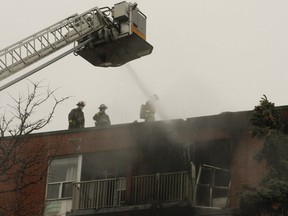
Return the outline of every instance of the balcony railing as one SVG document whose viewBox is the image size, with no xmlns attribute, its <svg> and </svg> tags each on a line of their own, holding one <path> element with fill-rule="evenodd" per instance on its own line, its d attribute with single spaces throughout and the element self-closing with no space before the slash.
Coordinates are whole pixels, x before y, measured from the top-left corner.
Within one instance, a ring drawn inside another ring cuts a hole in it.
<svg viewBox="0 0 288 216">
<path fill-rule="evenodd" d="M 177 172 L 175 173 L 169 173 L 152 175 L 138 176 L 133 177 L 132 182 L 132 204 L 143 204 L 163 202 L 179 201 L 183 200 L 188 197 L 189 180 L 188 179 L 188 172 Z"/>
<path fill-rule="evenodd" d="M 205 165 L 200 165 L 197 179 L 193 197 L 194 197 L 194 205 L 200 206 L 217 207 L 221 207 L 223 208 L 228 206 L 231 181 L 230 183 L 230 170 L 203 164 Z"/>
<path fill-rule="evenodd" d="M 126 185 L 126 178 L 119 178 L 99 180 L 90 181 L 74 183 L 73 192 L 73 199 L 72 208 L 73 210 L 84 209 L 97 209 L 107 207 L 116 207 L 124 205 L 135 205 L 155 203 L 162 202 L 160 203 L 176 201 L 182 201 L 188 197 L 191 190 L 188 172 L 176 172 L 172 173 L 138 176 L 132 177 L 131 185 Z M 125 195 L 126 191 L 126 187 L 130 187 L 131 189 L 129 196 Z"/>
<path fill-rule="evenodd" d="M 106 207 L 114 207 L 122 205 L 125 200 L 125 196 L 126 182 L 125 178 L 115 178 L 113 179 L 109 179 L 89 181 L 74 183 L 73 188 L 73 194 L 72 207 L 74 210 L 79 209 L 86 209 L 97 208 L 95 209 Z"/>
</svg>

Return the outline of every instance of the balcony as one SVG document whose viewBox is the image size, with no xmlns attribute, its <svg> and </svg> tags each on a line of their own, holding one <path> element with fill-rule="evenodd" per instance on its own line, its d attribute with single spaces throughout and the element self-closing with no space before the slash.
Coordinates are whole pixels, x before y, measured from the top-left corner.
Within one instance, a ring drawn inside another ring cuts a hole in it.
<svg viewBox="0 0 288 216">
<path fill-rule="evenodd" d="M 67 213 L 67 216 L 89 216 L 106 213 L 113 214 L 117 214 L 121 212 L 125 213 L 139 211 L 146 213 L 140 215 L 152 215 L 158 210 L 167 215 L 191 215 L 191 211 L 195 212 L 199 215 L 204 215 L 210 213 L 222 215 L 229 215 L 228 202 L 230 183 L 230 172 L 227 170 L 207 165 L 201 165 L 196 179 L 195 167 L 192 166 L 191 172 L 186 171 L 169 173 L 159 173 L 151 175 L 145 175 L 97 180 L 81 182 L 77 182 L 73 184 L 72 212 Z"/>
<path fill-rule="evenodd" d="M 72 211 L 67 215 L 92 215 L 96 213 L 110 213 L 123 211 L 152 209 L 151 207 L 159 205 L 163 208 L 171 206 L 188 206 L 192 191 L 192 182 L 188 172 L 183 172 L 165 173 L 150 175 L 134 176 L 129 179 L 124 177 L 122 178 L 117 178 L 98 180 L 73 183 L 73 190 Z"/>
</svg>

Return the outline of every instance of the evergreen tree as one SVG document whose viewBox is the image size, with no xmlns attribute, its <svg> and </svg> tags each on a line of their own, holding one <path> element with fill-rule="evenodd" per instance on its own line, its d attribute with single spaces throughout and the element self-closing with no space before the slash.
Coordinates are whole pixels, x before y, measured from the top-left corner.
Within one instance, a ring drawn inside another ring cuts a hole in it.
<svg viewBox="0 0 288 216">
<path fill-rule="evenodd" d="M 256 138 L 263 140 L 263 147 L 256 155 L 255 159 L 259 161 L 265 160 L 267 165 L 268 170 L 267 174 L 263 179 L 259 187 L 244 186 L 242 191 L 239 193 L 240 207 L 235 215 L 256 216 L 260 216 L 288 215 L 288 138 L 283 132 L 279 113 L 275 107 L 274 103 L 269 102 L 265 94 L 261 99 L 259 105 L 255 107 L 250 120 L 251 122 L 251 135 Z"/>
</svg>

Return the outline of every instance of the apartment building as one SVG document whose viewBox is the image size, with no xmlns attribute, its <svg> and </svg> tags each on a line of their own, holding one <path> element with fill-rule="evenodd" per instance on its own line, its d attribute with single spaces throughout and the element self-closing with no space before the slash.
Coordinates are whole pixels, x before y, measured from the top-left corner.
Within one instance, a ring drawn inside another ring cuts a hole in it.
<svg viewBox="0 0 288 216">
<path fill-rule="evenodd" d="M 31 176 L 27 175 L 26 182 L 35 180 L 36 173 L 41 173 L 41 178 L 23 189 L 20 195 L 12 192 L 8 193 L 0 193 L 0 201 L 4 207 L 16 199 L 22 199 L 19 211 L 27 211 L 27 214 L 51 216 L 65 215 L 69 216 L 122 215 L 203 215 L 214 213 L 221 215 L 230 215 L 230 210 L 238 206 L 237 194 L 241 189 L 242 184 L 258 184 L 265 172 L 265 163 L 258 163 L 253 158 L 254 153 L 261 148 L 261 141 L 252 138 L 249 132 L 251 110 L 242 112 L 226 112 L 218 115 L 144 123 L 137 122 L 100 128 L 93 127 L 82 129 L 47 132 L 30 135 L 26 141 L 26 147 L 21 150 L 27 152 L 35 151 L 41 160 L 41 166 Z M 288 118 L 288 107 L 278 107 L 284 121 Z M 0 186 L 3 190 L 16 182 L 10 181 Z"/>
</svg>

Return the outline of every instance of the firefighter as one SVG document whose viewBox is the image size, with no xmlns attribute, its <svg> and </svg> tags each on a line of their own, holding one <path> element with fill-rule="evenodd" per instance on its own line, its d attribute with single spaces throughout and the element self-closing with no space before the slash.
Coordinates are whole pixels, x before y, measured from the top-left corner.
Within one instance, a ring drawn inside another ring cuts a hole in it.
<svg viewBox="0 0 288 216">
<path fill-rule="evenodd" d="M 83 128 L 84 128 L 85 124 L 85 120 L 83 110 L 84 106 L 85 108 L 86 103 L 84 101 L 80 101 L 76 104 L 77 106 L 77 108 L 72 109 L 69 114 L 68 117 L 69 125 L 68 129 Z"/>
<path fill-rule="evenodd" d="M 155 102 L 159 100 L 158 96 L 156 94 L 152 96 L 151 96 L 149 100 L 144 104 L 141 105 L 140 114 L 140 118 L 145 120 L 145 122 L 148 122 L 155 121 L 155 112 L 156 114 Z"/>
<path fill-rule="evenodd" d="M 109 116 L 107 115 L 105 111 L 108 107 L 104 104 L 101 104 L 99 107 L 99 112 L 97 112 L 93 117 L 94 122 L 95 120 L 95 126 L 110 126 L 111 124 Z"/>
</svg>

